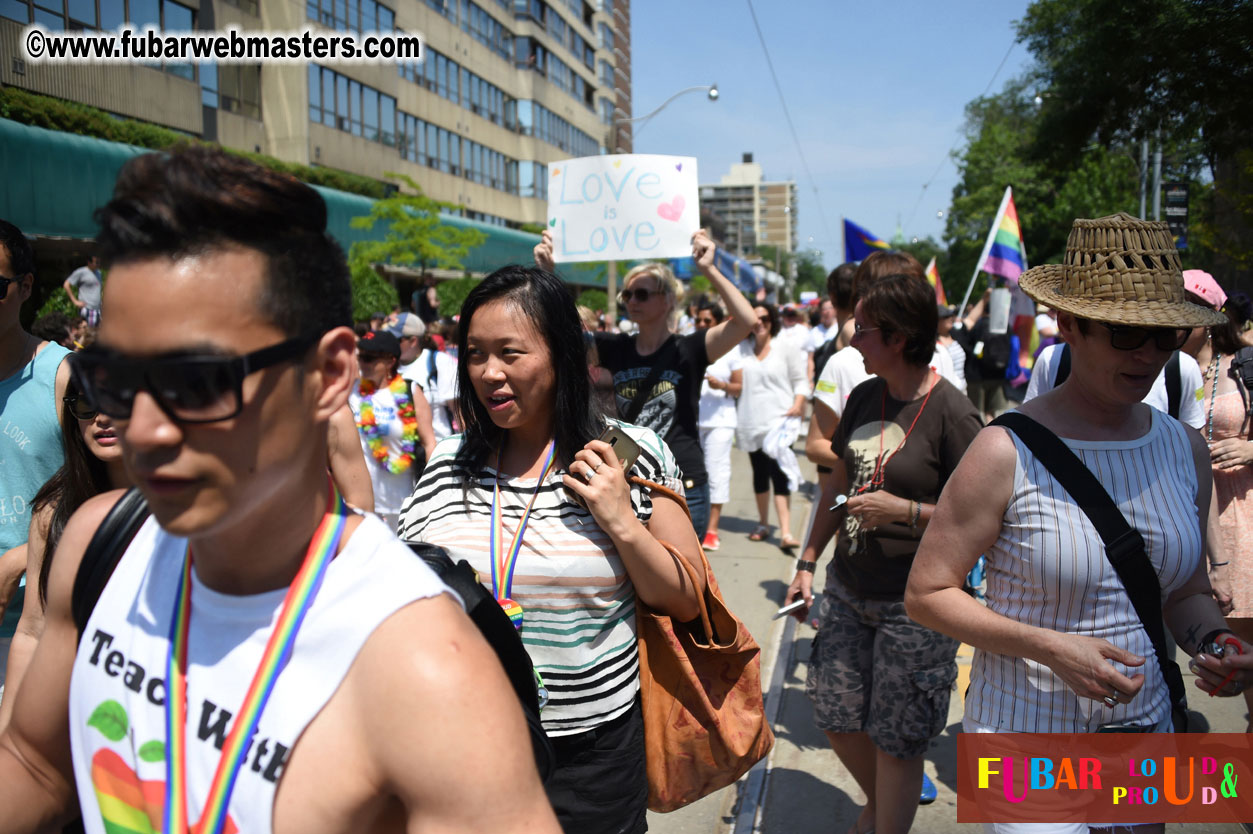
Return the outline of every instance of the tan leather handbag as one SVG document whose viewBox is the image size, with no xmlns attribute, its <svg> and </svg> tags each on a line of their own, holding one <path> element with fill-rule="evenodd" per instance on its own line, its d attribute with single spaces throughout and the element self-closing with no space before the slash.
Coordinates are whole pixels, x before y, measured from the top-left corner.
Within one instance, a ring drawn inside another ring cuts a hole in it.
<svg viewBox="0 0 1253 834">
<path fill-rule="evenodd" d="M 708 586 L 700 601 L 700 618 L 692 623 L 679 623 L 640 604 L 637 622 L 639 641 L 641 698 L 645 731 L 650 810 L 662 812 L 674 811 L 736 781 L 771 750 L 774 736 L 765 718 L 760 665 L 760 649 L 745 626 L 727 608 L 703 550 L 699 549 Z M 693 567 L 673 545 L 661 542 L 686 570 L 692 583 L 698 584 Z"/>
</svg>

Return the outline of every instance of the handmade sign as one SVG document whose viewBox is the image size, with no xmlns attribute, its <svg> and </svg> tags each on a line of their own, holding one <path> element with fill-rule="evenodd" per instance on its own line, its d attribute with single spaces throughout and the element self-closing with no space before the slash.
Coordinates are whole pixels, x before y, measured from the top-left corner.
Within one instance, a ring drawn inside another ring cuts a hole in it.
<svg viewBox="0 0 1253 834">
<path fill-rule="evenodd" d="M 691 237 L 699 228 L 696 158 L 658 155 L 607 155 L 571 159 L 548 166 L 548 224 L 553 236 L 554 261 L 563 262 L 672 258 L 691 255 Z"/>
</svg>

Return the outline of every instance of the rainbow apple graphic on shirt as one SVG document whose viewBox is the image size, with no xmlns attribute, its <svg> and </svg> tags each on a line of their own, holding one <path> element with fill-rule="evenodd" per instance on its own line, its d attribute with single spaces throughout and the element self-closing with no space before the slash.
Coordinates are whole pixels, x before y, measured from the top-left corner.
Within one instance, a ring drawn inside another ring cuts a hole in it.
<svg viewBox="0 0 1253 834">
<path fill-rule="evenodd" d="M 101 748 L 92 757 L 91 777 L 106 834 L 158 834 L 162 828 L 166 782 L 158 780 L 142 780 L 119 754 L 108 748 Z M 121 742 L 130 734 L 129 719 L 124 707 L 118 701 L 108 700 L 97 706 L 87 724 L 97 729 L 111 742 Z M 165 747 L 162 741 L 152 740 L 139 747 L 138 756 L 143 761 L 152 763 L 165 761 Z M 238 828 L 228 814 L 223 834 L 237 834 Z"/>
</svg>

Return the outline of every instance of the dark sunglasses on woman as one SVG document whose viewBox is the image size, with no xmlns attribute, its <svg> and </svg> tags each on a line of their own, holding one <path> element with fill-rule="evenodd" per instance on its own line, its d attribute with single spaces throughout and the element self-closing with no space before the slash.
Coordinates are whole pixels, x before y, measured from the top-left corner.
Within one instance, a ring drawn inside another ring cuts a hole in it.
<svg viewBox="0 0 1253 834">
<path fill-rule="evenodd" d="M 75 394 L 63 397 L 63 401 L 73 417 L 83 421 L 92 420 L 97 416 L 98 412 L 84 396 Z"/>
<path fill-rule="evenodd" d="M 653 290 L 642 288 L 624 289 L 619 295 L 619 299 L 620 303 L 625 304 L 629 302 L 633 296 L 638 302 L 643 303 L 647 301 L 652 296 L 661 294 L 659 290 Z"/>
<path fill-rule="evenodd" d="M 113 420 L 130 419 L 136 395 L 142 390 L 147 391 L 170 418 L 183 423 L 210 423 L 229 419 L 239 414 L 243 407 L 242 387 L 244 379 L 251 374 L 282 362 L 299 359 L 313 343 L 309 338 L 296 338 L 240 356 L 178 354 L 170 356 L 141 359 L 100 348 L 89 348 L 71 356 L 71 372 L 86 401 Z"/>
<path fill-rule="evenodd" d="M 1149 328 L 1134 326 L 1113 325 L 1102 322 L 1096 322 L 1109 331 L 1111 346 L 1118 350 L 1129 351 L 1138 349 L 1152 338 L 1156 346 L 1160 351 L 1171 352 L 1180 349 L 1187 339 L 1191 330 L 1174 328 Z"/>
</svg>

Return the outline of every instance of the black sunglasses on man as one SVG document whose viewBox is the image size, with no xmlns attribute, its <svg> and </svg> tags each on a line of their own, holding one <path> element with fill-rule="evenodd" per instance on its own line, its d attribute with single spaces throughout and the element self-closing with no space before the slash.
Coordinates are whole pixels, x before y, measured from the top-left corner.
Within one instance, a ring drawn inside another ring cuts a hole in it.
<svg viewBox="0 0 1253 834">
<path fill-rule="evenodd" d="M 183 423 L 208 423 L 226 420 L 238 415 L 243 407 L 242 385 L 245 378 L 253 373 L 282 362 L 300 358 L 314 342 L 307 338 L 295 338 L 240 356 L 178 354 L 148 359 L 138 359 L 101 348 L 89 348 L 71 356 L 71 372 L 88 402 L 105 415 L 116 420 L 130 419 L 135 398 L 141 389 L 147 391 L 170 418 Z"/>
</svg>

